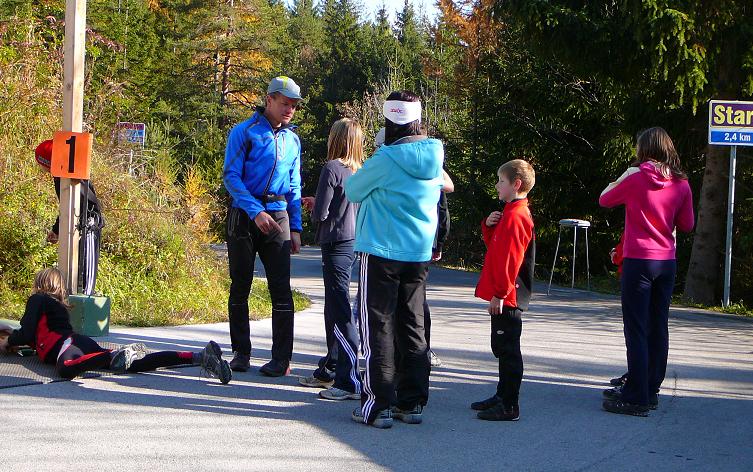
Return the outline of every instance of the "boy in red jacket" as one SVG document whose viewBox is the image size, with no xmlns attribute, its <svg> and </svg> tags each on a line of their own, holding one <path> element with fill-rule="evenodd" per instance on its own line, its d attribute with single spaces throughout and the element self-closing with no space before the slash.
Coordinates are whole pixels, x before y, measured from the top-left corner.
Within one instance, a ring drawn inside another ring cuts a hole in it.
<svg viewBox="0 0 753 472">
<path fill-rule="evenodd" d="M 480 278 L 475 291 L 476 297 L 489 301 L 488 311 L 491 316 L 491 345 L 493 353 L 499 360 L 499 380 L 496 394 L 485 400 L 472 403 L 471 408 L 479 411 L 478 419 L 497 421 L 517 421 L 519 417 L 519 393 L 523 372 L 523 364 L 520 346 L 522 323 L 521 315 L 528 307 L 532 289 L 535 252 L 534 225 L 528 205 L 527 195 L 534 185 L 536 176 L 529 162 L 517 159 L 503 164 L 498 170 L 498 182 L 495 187 L 500 200 L 506 203 L 503 212 L 494 211 L 481 223 L 483 236 L 487 250 Z"/>
</svg>

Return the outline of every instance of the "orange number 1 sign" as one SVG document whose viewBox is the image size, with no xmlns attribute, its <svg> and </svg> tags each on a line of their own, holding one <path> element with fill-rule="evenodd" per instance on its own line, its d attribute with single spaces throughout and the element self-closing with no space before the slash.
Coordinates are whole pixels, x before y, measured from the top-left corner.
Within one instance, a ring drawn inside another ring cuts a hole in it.
<svg viewBox="0 0 753 472">
<path fill-rule="evenodd" d="M 53 141 L 53 147 L 50 172 L 55 177 L 83 180 L 88 180 L 90 176 L 91 152 L 92 148 L 93 136 L 89 133 L 65 132 L 59 131 L 55 133 Z"/>
</svg>

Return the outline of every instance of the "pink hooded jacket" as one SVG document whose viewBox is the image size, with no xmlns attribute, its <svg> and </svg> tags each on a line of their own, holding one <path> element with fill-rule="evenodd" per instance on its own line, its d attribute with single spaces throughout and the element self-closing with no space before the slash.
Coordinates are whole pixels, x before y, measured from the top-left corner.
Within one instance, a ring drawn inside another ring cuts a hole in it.
<svg viewBox="0 0 753 472">
<path fill-rule="evenodd" d="M 631 167 L 616 181 L 610 184 L 602 193 L 598 201 L 601 206 L 609 208 L 624 204 L 626 208 L 623 254 L 624 258 L 663 260 L 675 260 L 675 227 L 683 232 L 690 232 L 694 226 L 694 215 L 691 190 L 687 180 L 664 176 L 653 162 L 644 162 L 638 167 Z"/>
</svg>

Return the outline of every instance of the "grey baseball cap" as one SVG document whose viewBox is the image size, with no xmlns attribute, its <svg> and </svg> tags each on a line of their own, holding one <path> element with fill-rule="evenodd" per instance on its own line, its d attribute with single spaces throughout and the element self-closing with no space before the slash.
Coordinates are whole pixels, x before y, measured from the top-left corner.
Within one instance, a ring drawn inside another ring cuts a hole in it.
<svg viewBox="0 0 753 472">
<path fill-rule="evenodd" d="M 291 99 L 302 99 L 300 92 L 300 87 L 290 78 L 286 76 L 279 76 L 272 79 L 267 89 L 267 94 L 278 92 Z"/>
</svg>

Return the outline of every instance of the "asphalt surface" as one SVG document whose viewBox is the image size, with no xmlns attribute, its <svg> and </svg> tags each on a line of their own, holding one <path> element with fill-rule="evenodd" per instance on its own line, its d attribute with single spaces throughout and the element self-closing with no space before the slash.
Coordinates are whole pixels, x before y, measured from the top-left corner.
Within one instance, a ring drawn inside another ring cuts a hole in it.
<svg viewBox="0 0 753 472">
<path fill-rule="evenodd" d="M 323 297 L 319 252 L 313 247 L 294 258 L 293 285 L 312 296 L 313 306 L 297 314 L 293 375 L 279 379 L 262 378 L 257 370 L 269 357 L 271 320 L 252 322 L 253 370 L 236 376 L 228 386 L 200 376 L 198 368 L 165 369 L 155 373 L 105 377 L 0 390 L 2 462 L 7 470 L 213 470 L 358 471 L 362 470 L 461 471 L 491 470 L 728 471 L 753 470 L 753 322 L 686 309 L 673 309 L 670 324 L 671 345 L 668 371 L 658 410 L 643 418 L 615 415 L 601 411 L 601 392 L 608 379 L 625 371 L 624 347 L 618 298 L 559 289 L 548 296 L 540 289 L 524 319 L 522 343 L 526 374 L 521 392 L 521 420 L 515 424 L 478 421 L 468 404 L 494 393 L 497 364 L 489 349 L 489 322 L 484 303 L 472 297 L 477 274 L 431 268 L 428 293 L 433 315 L 432 346 L 445 364 L 432 372 L 430 397 L 421 426 L 396 423 L 391 430 L 380 430 L 351 422 L 350 413 L 358 401 L 334 402 L 318 399 L 317 390 L 298 386 L 296 375 L 308 375 L 324 352 Z M 168 328 L 114 328 L 108 342 L 144 342 L 155 349 L 200 349 L 211 338 L 230 350 L 226 323 Z"/>
</svg>

